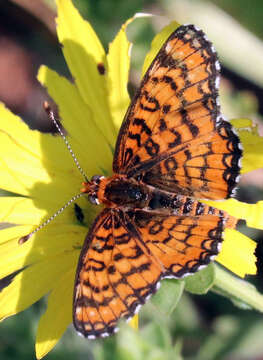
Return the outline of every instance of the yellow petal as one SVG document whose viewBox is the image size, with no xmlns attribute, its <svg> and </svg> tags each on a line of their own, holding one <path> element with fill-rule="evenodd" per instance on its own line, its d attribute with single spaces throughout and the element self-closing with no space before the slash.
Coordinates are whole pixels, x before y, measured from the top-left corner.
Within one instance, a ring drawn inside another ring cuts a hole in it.
<svg viewBox="0 0 263 360">
<path fill-rule="evenodd" d="M 74 251 L 68 253 L 60 254 L 60 256 L 49 257 L 47 260 L 37 263 L 28 267 L 15 276 L 10 285 L 3 289 L 0 294 L 0 321 L 27 308 L 46 294 L 52 289 L 56 283 L 56 281 L 68 271 L 76 266 L 79 253 L 80 252 Z"/>
<path fill-rule="evenodd" d="M 107 84 L 108 90 L 109 103 L 111 110 L 113 120 L 116 130 L 119 129 L 123 119 L 128 107 L 130 100 L 127 88 L 129 72 L 130 60 L 129 50 L 132 44 L 128 41 L 125 30 L 126 32 L 127 22 L 122 27 L 113 41 L 109 46 L 109 52 L 107 56 L 108 67 L 108 71 L 106 75 Z"/>
<path fill-rule="evenodd" d="M 10 110 L 6 108 L 4 104 L 0 102 L 0 130 L 1 134 L 4 133 L 11 138 L 16 140 L 16 143 L 21 149 L 26 151 L 36 157 L 41 156 L 41 147 L 39 141 L 40 133 L 34 130 L 30 130 L 28 126 L 17 116 L 13 114 Z M 23 136 L 20 135 L 23 134 Z"/>
<path fill-rule="evenodd" d="M 13 224 L 32 224 L 38 225 L 45 214 L 46 216 L 47 211 L 43 209 L 36 208 L 34 205 L 34 201 L 28 198 L 22 197 L 0 197 L 0 222 L 7 222 Z"/>
<path fill-rule="evenodd" d="M 235 230 L 231 229 L 225 229 L 224 239 L 221 251 L 216 260 L 217 261 L 234 273 L 242 277 L 248 274 L 256 274 L 257 271 L 255 263 L 256 263 L 256 258 L 254 253 L 256 246 L 255 242 L 244 235 Z"/>
<path fill-rule="evenodd" d="M 54 288 L 48 298 L 48 302 L 46 311 L 42 316 L 39 323 L 36 339 L 36 347 L 35 345 L 37 359 L 40 359 L 46 355 L 56 344 L 58 342 L 68 326 L 72 321 L 72 311 L 73 291 L 73 287 L 75 276 L 75 271 L 70 270 L 55 284 Z"/>
<path fill-rule="evenodd" d="M 83 180 L 72 160 L 72 159 L 62 140 L 58 137 L 50 134 L 42 134 L 36 131 L 32 131 L 21 120 L 6 109 L 0 103 L 0 148 L 1 152 L 0 169 L 0 188 L 19 194 L 30 196 L 35 199 L 35 206 L 39 205 L 40 208 L 44 208 L 44 205 L 50 202 L 63 205 L 72 195 L 73 188 L 75 195 L 78 191 Z M 43 203 L 37 204 L 38 199 L 42 199 Z M 66 181 L 69 177 L 71 181 Z"/>
<path fill-rule="evenodd" d="M 21 245 L 18 242 L 19 238 L 28 234 L 29 232 L 27 227 L 20 226 L 6 229 L 0 231 L 1 238 L 0 251 L 1 255 L 0 270 L 0 279 L 5 277 L 22 268 L 43 261 L 53 261 L 54 256 L 60 257 L 62 255 L 67 252 L 77 251 L 79 253 L 87 232 L 86 228 L 82 226 L 72 225 L 66 225 L 50 224 L 32 236 L 28 241 Z"/>
<path fill-rule="evenodd" d="M 142 76 L 143 76 L 151 64 L 163 44 L 167 39 L 171 33 L 177 29 L 180 25 L 180 24 L 175 21 L 174 21 L 162 29 L 162 31 L 157 34 L 154 38 L 151 44 L 151 48 L 149 52 L 146 56 L 144 62 L 142 70 Z"/>
<path fill-rule="evenodd" d="M 103 173 L 106 175 L 111 172 L 112 155 L 112 151 L 103 133 L 97 125 L 89 108 L 85 103 L 80 96 L 76 86 L 63 77 L 60 76 L 55 72 L 42 65 L 38 74 L 38 80 L 47 88 L 50 95 L 58 105 L 63 126 L 65 127 L 68 135 L 68 140 L 79 161 L 81 166 L 88 176 Z M 71 159 L 71 167 L 76 167 Z M 64 146 L 64 151 L 67 152 L 66 146 Z"/>
<path fill-rule="evenodd" d="M 229 199 L 225 201 L 203 201 L 206 203 L 219 209 L 227 211 L 231 215 L 237 218 L 237 219 L 241 219 L 246 220 L 247 226 L 263 230 L 263 201 L 260 201 L 255 204 L 249 204 L 239 201 L 235 199 Z"/>
<path fill-rule="evenodd" d="M 29 189 L 34 185 L 37 180 L 47 183 L 50 179 L 48 174 L 42 166 L 42 156 L 40 142 L 40 132 L 30 130 L 26 124 L 22 122 L 20 118 L 11 113 L 1 102 L 0 104 L 0 149 L 1 153 L 0 168 L 0 188 L 19 194 L 28 195 L 30 191 Z"/>
<path fill-rule="evenodd" d="M 247 119 L 234 119 L 236 120 L 231 120 L 231 122 L 237 130 L 239 134 L 244 150 L 241 173 L 246 173 L 253 170 L 263 168 L 263 137 L 259 136 L 257 127 L 252 125 L 251 121 Z"/>
<path fill-rule="evenodd" d="M 93 117 L 101 130 L 105 135 L 112 147 L 114 147 L 116 135 L 114 126 L 111 117 L 107 100 L 107 91 L 105 77 L 98 71 L 98 65 L 103 64 L 107 68 L 105 62 L 105 52 L 96 34 L 89 23 L 82 18 L 79 13 L 70 0 L 57 0 L 58 17 L 57 20 L 57 32 L 59 40 L 63 45 L 63 52 L 71 73 L 73 76 L 80 93 L 85 102 L 89 107 Z"/>
<path fill-rule="evenodd" d="M 137 314 L 134 316 L 133 317 L 129 322 L 129 325 L 136 330 L 138 330 L 139 320 L 138 314 Z"/>
<path fill-rule="evenodd" d="M 109 50 L 107 57 L 108 71 L 106 72 L 107 90 L 112 117 L 116 129 L 118 132 L 130 102 L 130 99 L 127 87 L 129 75 L 131 43 L 127 40 L 126 32 L 127 26 L 137 18 L 152 16 L 148 14 L 138 13 L 125 22 L 116 36 L 109 46 Z"/>
<path fill-rule="evenodd" d="M 52 215 L 65 204 L 67 199 L 61 189 L 57 190 L 53 187 L 44 187 L 35 194 L 39 196 L 39 199 L 35 198 L 33 200 L 25 197 L 0 197 L 0 222 L 2 222 L 19 225 L 31 224 L 33 229 L 43 223 L 46 219 Z M 89 226 L 95 215 L 99 210 L 99 208 L 94 208 L 90 203 L 89 205 L 84 197 L 76 201 L 81 208 L 84 216 L 85 224 Z M 72 205 L 68 207 L 52 221 L 52 223 L 73 224 L 77 222 L 74 206 Z"/>
</svg>

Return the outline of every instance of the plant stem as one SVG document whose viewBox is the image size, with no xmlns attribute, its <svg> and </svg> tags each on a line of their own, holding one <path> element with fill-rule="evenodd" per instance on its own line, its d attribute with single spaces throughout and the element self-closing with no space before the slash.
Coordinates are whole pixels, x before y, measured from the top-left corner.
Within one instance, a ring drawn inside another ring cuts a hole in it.
<svg viewBox="0 0 263 360">
<path fill-rule="evenodd" d="M 237 301 L 241 305 L 247 305 L 252 308 L 261 312 L 263 312 L 263 295 L 259 293 L 255 287 L 249 283 L 242 279 L 238 278 L 234 275 L 218 265 L 215 265 L 215 275 L 216 273 L 215 280 L 213 290 L 227 296 L 236 303 Z"/>
</svg>

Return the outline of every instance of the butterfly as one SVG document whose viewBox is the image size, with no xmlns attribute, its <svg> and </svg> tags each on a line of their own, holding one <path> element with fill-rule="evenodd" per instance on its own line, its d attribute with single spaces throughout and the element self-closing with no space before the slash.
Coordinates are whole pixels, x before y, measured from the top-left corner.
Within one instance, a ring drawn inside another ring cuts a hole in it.
<svg viewBox="0 0 263 360">
<path fill-rule="evenodd" d="M 237 220 L 225 212 L 202 203 L 198 199 L 226 199 L 232 196 L 239 178 L 242 149 L 239 138 L 230 124 L 221 114 L 218 96 L 220 65 L 214 47 L 201 30 L 192 25 L 183 25 L 172 33 L 163 45 L 144 76 L 126 114 L 117 139 L 113 163 L 113 176 L 107 177 L 96 175 L 84 184 L 84 190 L 93 204 L 104 204 L 104 208 L 95 220 L 87 235 L 80 256 L 76 274 L 73 310 L 73 322 L 77 332 L 90 339 L 107 336 L 116 332 L 119 318 L 130 319 L 159 287 L 162 278 L 182 278 L 199 270 L 211 262 L 219 254 L 224 228 L 235 228 Z"/>
</svg>

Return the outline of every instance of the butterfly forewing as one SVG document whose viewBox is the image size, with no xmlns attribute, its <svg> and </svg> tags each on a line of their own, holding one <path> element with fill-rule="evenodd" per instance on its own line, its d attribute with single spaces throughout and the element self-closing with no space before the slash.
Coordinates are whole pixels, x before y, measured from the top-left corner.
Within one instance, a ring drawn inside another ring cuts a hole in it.
<svg viewBox="0 0 263 360">
<path fill-rule="evenodd" d="M 146 183 L 166 191 L 178 193 L 200 199 L 221 199 L 231 197 L 236 186 L 238 176 L 240 172 L 240 166 L 239 162 L 241 154 L 238 137 L 233 133 L 231 125 L 227 122 L 222 120 L 216 131 L 209 137 L 204 137 L 202 141 L 189 143 L 187 147 L 173 153 L 156 163 L 152 165 L 150 169 L 145 170 L 146 162 L 137 168 L 130 171 L 135 177 L 138 172 L 144 172 L 142 179 Z"/>
<path fill-rule="evenodd" d="M 196 29 L 193 25 L 180 27 L 170 36 L 157 55 L 144 77 L 141 85 L 127 113 L 118 138 L 114 159 L 113 168 L 116 173 L 123 173 L 130 177 L 136 177 L 140 174 L 144 174 L 144 181 L 155 186 L 193 196 L 197 198 L 220 199 L 230 197 L 240 171 L 239 160 L 242 154 L 238 137 L 234 134 L 231 125 L 223 120 L 218 101 L 219 71 L 220 67 L 214 48 L 201 30 Z M 213 177 L 210 173 L 219 174 Z"/>
</svg>

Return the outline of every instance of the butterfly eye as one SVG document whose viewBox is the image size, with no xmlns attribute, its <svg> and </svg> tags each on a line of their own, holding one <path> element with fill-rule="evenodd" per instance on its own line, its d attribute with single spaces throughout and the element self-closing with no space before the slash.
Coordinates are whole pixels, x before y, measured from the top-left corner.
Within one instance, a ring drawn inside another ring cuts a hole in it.
<svg viewBox="0 0 263 360">
<path fill-rule="evenodd" d="M 88 198 L 91 203 L 97 205 L 99 205 L 99 201 L 96 195 L 90 195 L 92 194 L 88 195 Z"/>
<path fill-rule="evenodd" d="M 140 174 L 135 177 L 134 177 L 139 183 L 143 178 L 143 176 L 144 175 Z"/>
<path fill-rule="evenodd" d="M 91 182 L 97 183 L 95 184 L 99 184 L 102 177 L 101 175 L 94 175 L 93 177 L 92 175 Z"/>
</svg>

